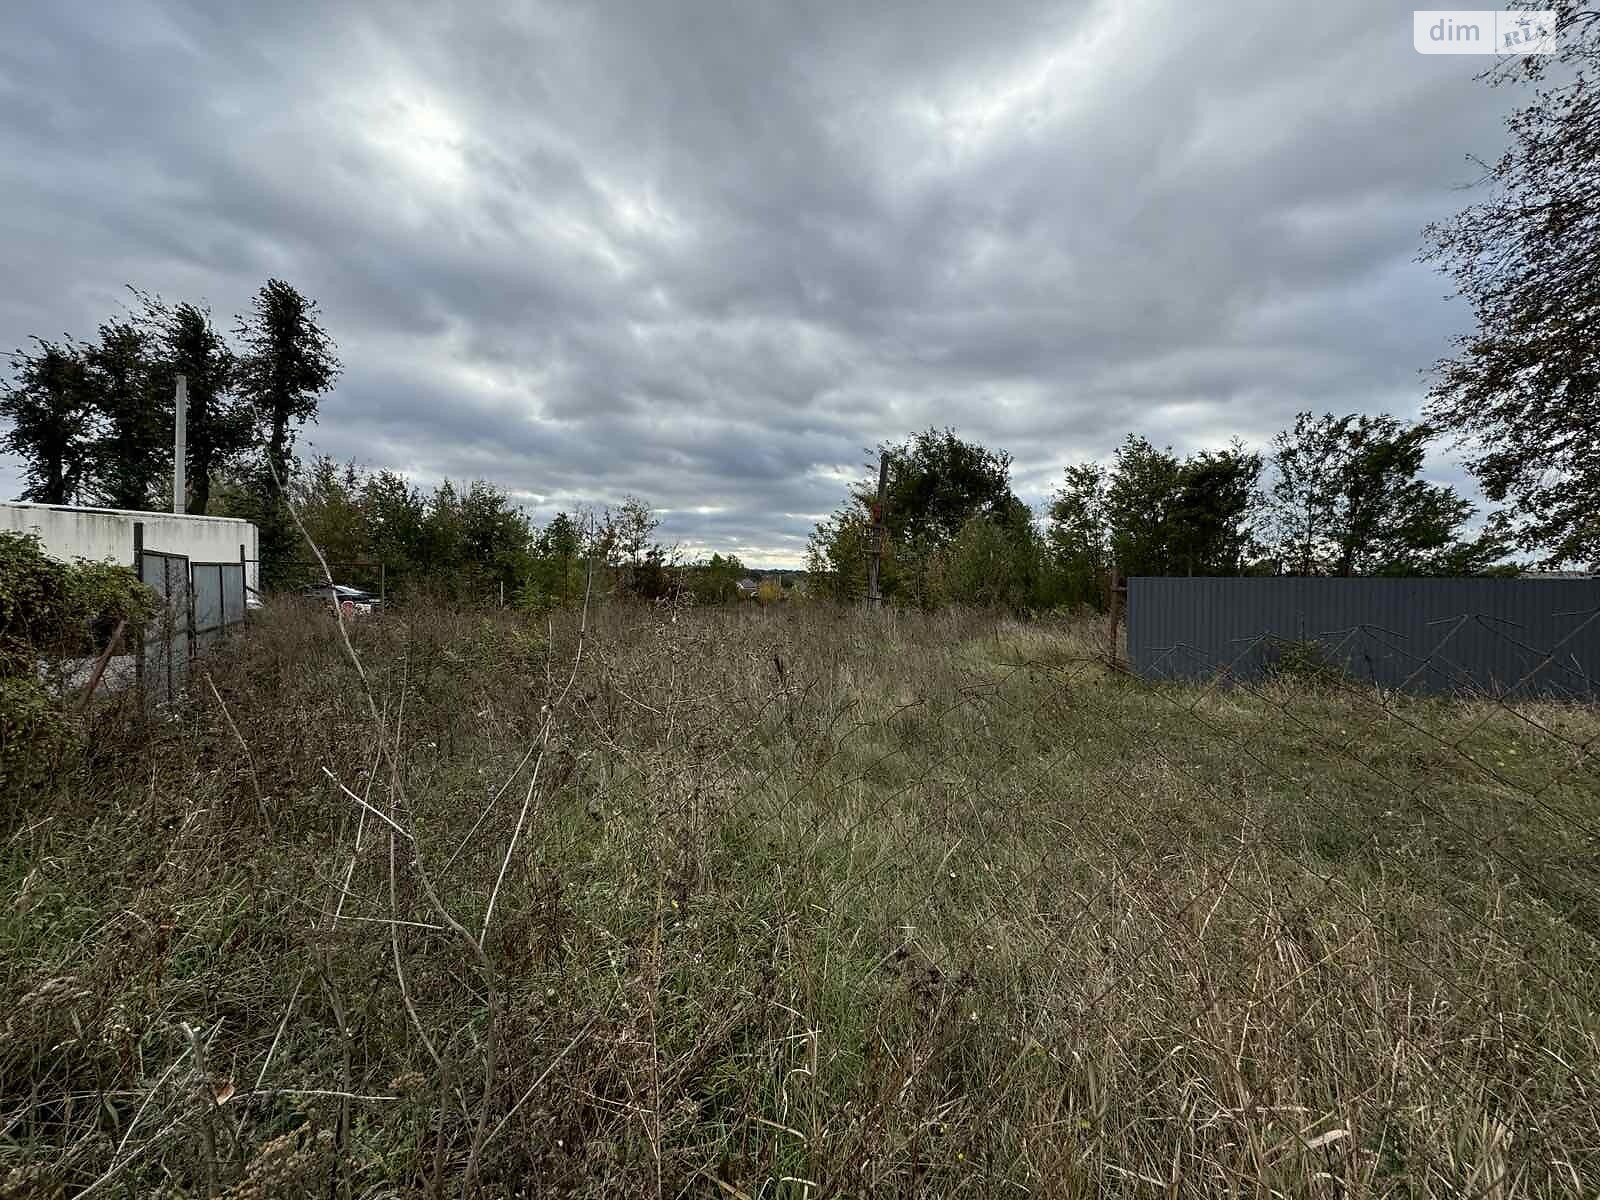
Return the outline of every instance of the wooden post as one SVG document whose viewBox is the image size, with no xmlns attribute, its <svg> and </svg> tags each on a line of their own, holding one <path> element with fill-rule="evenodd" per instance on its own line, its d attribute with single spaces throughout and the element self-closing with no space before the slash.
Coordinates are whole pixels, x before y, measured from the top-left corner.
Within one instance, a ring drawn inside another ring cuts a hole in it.
<svg viewBox="0 0 1600 1200">
<path fill-rule="evenodd" d="M 105 648 L 98 660 L 84 689 L 79 706 L 80 715 L 85 712 L 100 682 L 109 661 L 113 656 L 122 638 L 127 619 L 119 619 Z"/>
<path fill-rule="evenodd" d="M 868 606 L 876 608 L 882 606 L 883 599 L 881 591 L 881 563 L 885 539 L 885 514 L 888 456 L 886 450 L 880 454 L 880 465 L 876 502 L 873 509 L 872 543 L 870 552 L 868 582 Z"/>
<path fill-rule="evenodd" d="M 1118 652 L 1118 638 L 1122 612 L 1122 601 L 1123 591 L 1118 570 L 1114 565 L 1109 572 L 1110 591 L 1108 607 L 1108 664 L 1114 670 L 1121 669 L 1121 664 Z"/>
</svg>

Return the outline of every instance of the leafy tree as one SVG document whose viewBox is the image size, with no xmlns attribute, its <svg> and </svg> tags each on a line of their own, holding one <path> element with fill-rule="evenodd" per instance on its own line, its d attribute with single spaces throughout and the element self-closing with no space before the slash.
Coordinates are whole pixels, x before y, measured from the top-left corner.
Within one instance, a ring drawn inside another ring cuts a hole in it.
<svg viewBox="0 0 1600 1200">
<path fill-rule="evenodd" d="M 929 429 L 887 449 L 889 453 L 886 523 L 918 603 L 931 600 L 927 577 L 929 564 L 974 517 L 985 517 L 1011 530 L 1031 521 L 1031 515 L 1010 488 L 1011 455 L 960 439 L 952 429 Z M 874 491 L 870 480 L 866 498 L 869 513 Z M 885 595 L 892 590 L 885 579 Z"/>
<path fill-rule="evenodd" d="M 250 314 L 237 318 L 236 333 L 244 349 L 237 362 L 237 379 L 243 398 L 254 405 L 268 459 L 283 478 L 288 472 L 288 453 L 293 443 L 296 426 L 315 419 L 319 397 L 331 387 L 341 369 L 331 337 L 320 327 L 318 306 L 286 282 L 272 278 L 257 291 Z"/>
<path fill-rule="evenodd" d="M 419 578 L 423 561 L 420 557 L 427 506 L 426 498 L 399 473 L 391 470 L 381 470 L 363 479 L 361 502 L 366 557 L 396 570 L 401 580 Z"/>
<path fill-rule="evenodd" d="M 952 429 L 929 429 L 900 443 L 881 446 L 889 461 L 885 520 L 889 533 L 880 580 L 886 597 L 909 591 L 919 604 L 933 599 L 929 568 L 972 517 L 984 517 L 1013 532 L 1031 524 L 1031 513 L 1010 488 L 1011 455 L 960 439 Z M 816 593 L 843 601 L 864 595 L 872 511 L 876 501 L 876 471 L 853 487 L 845 504 L 816 527 L 808 543 L 807 565 L 815 576 Z"/>
<path fill-rule="evenodd" d="M 609 578 L 608 588 L 616 594 L 652 599 L 668 590 L 666 551 L 651 544 L 650 536 L 660 523 L 649 505 L 637 497 L 629 494 L 617 510 L 607 508 L 597 517 L 592 517 L 583 522 L 586 534 L 583 556 L 595 563 L 601 574 Z M 599 587 L 603 581 L 597 577 L 596 583 Z"/>
<path fill-rule="evenodd" d="M 817 524 L 808 539 L 806 560 L 812 595 L 842 603 L 859 600 L 866 594 L 868 558 L 871 532 L 869 511 L 862 508 L 860 500 L 852 500 Z M 887 594 L 894 591 L 895 569 L 893 542 L 885 548 L 882 580 Z"/>
<path fill-rule="evenodd" d="M 328 456 L 317 456 L 306 469 L 292 480 L 291 493 L 307 531 L 335 572 L 337 582 L 362 586 L 376 586 L 377 580 L 351 568 L 353 563 L 367 561 L 370 541 L 365 510 L 365 477 L 354 462 L 341 466 Z M 307 582 L 311 581 L 312 572 L 304 572 Z"/>
<path fill-rule="evenodd" d="M 1116 452 L 1116 461 L 1107 485 L 1105 507 L 1113 562 L 1124 576 L 1172 574 L 1177 554 L 1175 524 L 1183 473 L 1182 465 L 1170 450 L 1158 450 L 1145 438 L 1130 434 Z"/>
<path fill-rule="evenodd" d="M 1297 414 L 1292 430 L 1278 432 L 1272 444 L 1272 463 L 1276 478 L 1268 497 L 1266 519 L 1279 564 L 1291 573 L 1304 576 L 1318 573 L 1343 483 L 1343 467 L 1348 429 L 1355 416 L 1314 418 L 1308 411 Z"/>
<path fill-rule="evenodd" d="M 237 361 L 236 379 L 241 398 L 252 406 L 263 455 L 254 472 L 255 518 L 259 527 L 264 570 L 269 582 L 280 583 L 284 564 L 294 556 L 296 534 L 280 502 L 282 490 L 290 487 L 293 463 L 289 455 L 297 426 L 315 418 L 319 399 L 332 385 L 341 370 L 333 342 L 320 325 L 317 306 L 286 282 L 272 278 L 258 290 L 249 313 L 237 319 L 236 332 L 242 348 Z"/>
<path fill-rule="evenodd" d="M 616 515 L 616 548 L 622 562 L 627 565 L 637 567 L 655 529 L 659 527 L 660 521 L 648 504 L 636 496 L 627 495 Z"/>
<path fill-rule="evenodd" d="M 1017 500 L 1010 486 L 1011 455 L 960 439 L 952 429 L 928 429 L 899 444 L 883 447 L 889 454 L 887 523 L 898 541 L 936 551 L 953 540 L 972 517 L 981 515 L 1007 523 L 1017 520 Z M 864 485 L 869 505 L 875 497 L 875 480 Z"/>
<path fill-rule="evenodd" d="M 570 565 L 583 555 L 583 541 L 582 532 L 577 521 L 564 510 L 556 514 L 538 536 L 537 547 L 540 556 L 558 558 L 565 565 Z"/>
<path fill-rule="evenodd" d="M 1342 576 L 1421 568 L 1428 556 L 1450 544 L 1455 530 L 1473 511 L 1472 506 L 1448 488 L 1424 483 L 1419 477 L 1429 433 L 1423 426 L 1404 427 L 1390 417 L 1360 418 L 1349 429 L 1346 453 L 1342 460 L 1342 487 L 1333 511 L 1337 555 L 1332 570 Z"/>
<path fill-rule="evenodd" d="M 664 555 L 651 545 L 650 538 L 660 521 L 648 504 L 636 496 L 628 495 L 615 513 L 607 511 L 603 525 L 602 539 L 607 549 L 601 560 L 616 569 L 619 584 L 624 592 L 645 598 L 654 598 L 666 584 L 660 576 L 664 566 Z"/>
<path fill-rule="evenodd" d="M 90 452 L 91 470 L 87 488 L 97 503 L 111 508 L 146 509 L 157 503 L 161 483 L 171 470 L 173 405 L 172 395 L 158 390 L 152 369 L 149 338 L 145 330 L 131 320 L 120 318 L 101 324 L 98 340 L 84 350 L 89 399 L 100 421 Z"/>
<path fill-rule="evenodd" d="M 429 497 L 422 524 L 418 555 L 421 565 L 420 575 L 431 580 L 447 580 L 459 582 L 465 562 L 462 552 L 463 538 L 459 494 L 451 480 L 445 479 Z"/>
<path fill-rule="evenodd" d="M 1038 542 L 1031 523 L 1003 522 L 987 516 L 974 516 L 967 521 L 955 538 L 938 556 L 935 566 L 935 593 L 939 598 L 963 604 L 1019 610 L 1028 608 L 1033 598 L 1038 566 Z"/>
<path fill-rule="evenodd" d="M 1103 601 L 1106 573 L 1113 564 L 1125 575 L 1174 574 L 1229 575 L 1239 573 L 1251 541 L 1250 529 L 1262 463 L 1259 455 L 1247 453 L 1239 442 L 1222 451 L 1204 450 L 1182 459 L 1136 435 L 1129 435 L 1118 449 L 1111 473 L 1094 463 L 1068 467 L 1062 485 L 1049 501 L 1048 554 L 1061 579 L 1062 600 L 1099 604 Z"/>
<path fill-rule="evenodd" d="M 1293 429 L 1279 434 L 1273 442 L 1275 477 L 1268 504 L 1279 562 L 1300 574 L 1366 575 L 1383 574 L 1436 574 L 1483 569 L 1502 554 L 1504 547 L 1493 536 L 1470 537 L 1464 528 L 1475 508 L 1447 486 L 1431 484 L 1419 478 L 1431 433 L 1425 426 L 1408 425 L 1390 416 L 1300 414 Z"/>
<path fill-rule="evenodd" d="M 457 600 L 484 603 L 498 596 L 503 584 L 506 596 L 525 602 L 525 590 L 537 583 L 538 552 L 526 517 L 499 488 L 479 480 L 461 488 L 446 479 L 430 494 L 423 493 L 394 471 L 369 473 L 355 463 L 341 464 L 320 455 L 292 477 L 291 495 L 309 534 L 321 549 L 341 581 L 375 588 L 384 566 L 393 593 L 429 589 Z M 307 581 L 306 572 L 283 570 L 279 586 Z"/>
<path fill-rule="evenodd" d="M 54 504 L 70 504 L 78 498 L 89 453 L 93 414 L 83 354 L 78 347 L 35 338 L 33 351 L 18 350 L 10 358 L 13 380 L 0 394 L 0 417 L 10 423 L 0 448 L 24 458 L 27 482 L 21 499 Z"/>
<path fill-rule="evenodd" d="M 1192 575 L 1234 575 L 1240 572 L 1252 543 L 1251 525 L 1258 498 L 1257 487 L 1264 462 L 1259 454 L 1246 452 L 1237 440 L 1225 451 L 1201 451 L 1185 459 L 1179 471 L 1177 494 L 1169 512 L 1173 530 L 1168 540 L 1173 570 Z"/>
<path fill-rule="evenodd" d="M 257 490 L 260 480 L 256 463 L 238 462 L 214 471 L 208 505 L 209 514 L 252 520 L 258 515 L 259 504 Z"/>
<path fill-rule="evenodd" d="M 230 394 L 235 366 L 233 353 L 224 338 L 212 325 L 209 311 L 185 301 L 172 306 L 157 296 L 134 290 L 141 304 L 139 323 L 148 338 L 152 358 L 151 380 L 158 393 L 172 396 L 179 373 L 187 379 L 186 446 L 187 513 L 207 513 L 213 475 L 231 463 L 252 444 L 253 432 L 250 410 Z"/>
<path fill-rule="evenodd" d="M 535 539 L 533 575 L 541 607 L 555 606 L 566 607 L 584 595 L 586 567 L 582 531 L 574 518 L 564 511 L 556 514 Z"/>
<path fill-rule="evenodd" d="M 627 594 L 642 600 L 656 600 L 677 596 L 682 590 L 678 574 L 666 548 L 652 543 L 647 549 L 640 560 L 630 567 L 624 581 Z"/>
<path fill-rule="evenodd" d="M 737 600 L 737 581 L 746 575 L 746 567 L 736 555 L 713 554 L 709 560 L 692 565 L 687 573 L 689 587 L 697 604 L 719 604 Z"/>
<path fill-rule="evenodd" d="M 476 586 L 485 596 L 502 586 L 508 592 L 514 592 L 530 570 L 532 533 L 526 513 L 514 506 L 509 496 L 496 485 L 480 480 L 471 484 L 460 500 L 460 524 L 462 543 L 459 554 Z"/>
<path fill-rule="evenodd" d="M 1105 469 L 1094 462 L 1067 466 L 1061 485 L 1048 501 L 1046 543 L 1048 555 L 1059 580 L 1060 599 L 1068 603 L 1100 604 L 1103 599 L 1103 581 L 1110 564 L 1109 534 L 1106 501 L 1107 479 Z"/>
<path fill-rule="evenodd" d="M 503 584 L 507 596 L 515 597 L 528 580 L 534 558 L 531 552 L 532 535 L 525 514 L 513 506 L 505 492 L 484 481 L 473 481 L 463 492 L 447 479 L 431 494 L 422 519 L 414 577 L 457 599 L 485 601 L 496 595 Z"/>
<path fill-rule="evenodd" d="M 1507 118 L 1511 146 L 1485 172 L 1489 196 L 1426 232 L 1430 244 L 1422 256 L 1450 275 L 1473 309 L 1477 329 L 1460 339 L 1455 356 L 1437 363 L 1428 412 L 1430 420 L 1471 448 L 1468 464 L 1489 499 L 1513 505 L 1505 520 L 1521 548 L 1542 552 L 1550 565 L 1573 560 L 1600 566 L 1600 350 L 1594 334 L 1600 311 L 1600 167 L 1600 13 L 1589 0 L 1567 0 L 1557 5 L 1560 54 L 1512 59 L 1490 75 L 1496 82 L 1557 80 L 1536 89 L 1532 101 Z"/>
</svg>

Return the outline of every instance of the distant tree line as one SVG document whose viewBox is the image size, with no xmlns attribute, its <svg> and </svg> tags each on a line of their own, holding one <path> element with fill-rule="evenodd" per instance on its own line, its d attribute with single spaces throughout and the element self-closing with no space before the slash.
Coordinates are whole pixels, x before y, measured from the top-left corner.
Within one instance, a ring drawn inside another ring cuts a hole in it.
<svg viewBox="0 0 1600 1200">
<path fill-rule="evenodd" d="M 0 447 L 23 458 L 26 483 L 22 498 L 52 504 L 82 503 L 133 510 L 168 510 L 171 505 L 175 380 L 187 376 L 186 512 L 217 513 L 212 487 L 224 477 L 232 482 L 221 513 L 251 518 L 261 530 L 261 552 L 270 579 L 294 552 L 295 533 L 280 500 L 297 467 L 291 451 L 299 428 L 315 418 L 319 401 L 341 372 L 334 343 L 321 326 L 317 305 L 285 281 L 270 279 L 253 296 L 248 311 L 235 318 L 232 343 L 215 326 L 208 308 L 189 302 L 172 303 L 132 288 L 133 305 L 102 324 L 92 339 L 37 337 L 10 356 L 11 379 L 0 391 L 0 416 L 7 424 Z"/>
<path fill-rule="evenodd" d="M 1452 277 L 1476 319 L 1451 356 L 1436 364 L 1422 425 L 1383 416 L 1302 413 L 1260 453 L 1238 444 L 1182 455 L 1130 434 L 1108 464 L 1071 464 L 1040 515 L 1015 496 L 1009 455 L 934 429 L 890 445 L 884 590 L 894 601 L 1038 608 L 1099 600 L 1111 565 L 1128 574 L 1458 575 L 1491 571 L 1514 550 L 1547 565 L 1600 565 L 1600 100 L 1600 9 L 1590 0 L 1559 0 L 1560 53 L 1506 60 L 1495 72 L 1545 83 L 1508 119 L 1509 149 L 1486 169 L 1487 197 L 1428 230 L 1424 258 Z M 421 492 L 397 473 L 296 461 L 292 443 L 340 371 L 314 304 L 285 282 L 269 279 L 225 338 L 202 307 L 136 292 L 132 310 L 104 323 L 90 341 L 38 339 L 12 356 L 12 380 L 0 393 L 1 447 L 23 457 L 29 499 L 163 508 L 170 468 L 173 376 L 188 375 L 188 511 L 235 513 L 258 522 L 267 581 L 285 582 L 299 553 L 283 498 L 294 494 L 334 559 L 391 563 L 403 579 L 481 595 L 492 586 L 528 605 L 569 604 L 598 563 L 609 595 L 729 597 L 746 571 L 737 559 L 717 557 L 685 568 L 651 540 L 655 518 L 639 500 L 614 513 L 561 515 L 537 530 L 498 488 L 482 482 Z M 808 542 L 809 591 L 846 601 L 864 594 L 876 479 L 862 480 Z M 1495 509 L 1475 528 L 1473 506 L 1455 491 L 1421 477 L 1424 454 L 1434 436 L 1451 438 Z"/>
<path fill-rule="evenodd" d="M 132 287 L 128 309 L 103 323 L 91 339 L 37 337 L 10 356 L 11 379 L 0 387 L 0 447 L 24 460 L 23 500 L 153 511 L 170 510 L 176 377 L 186 375 L 186 512 L 247 518 L 259 527 L 264 587 L 283 588 L 313 581 L 305 548 L 286 502 L 290 500 L 342 581 L 377 587 L 380 578 L 398 592 L 424 590 L 459 600 L 498 598 L 533 609 L 578 604 L 592 582 L 604 596 L 691 595 L 703 603 L 732 601 L 748 571 L 735 555 L 684 563 L 651 539 L 659 521 L 645 502 L 629 496 L 613 511 L 560 513 L 539 529 L 502 489 L 483 480 L 422 490 L 399 473 L 295 455 L 295 440 L 342 369 L 315 302 L 284 281 L 271 278 L 259 289 L 226 337 L 204 305 L 168 301 Z"/>
<path fill-rule="evenodd" d="M 1474 506 L 1450 488 L 1420 478 L 1430 430 L 1386 416 L 1305 414 L 1274 438 L 1265 455 L 1238 444 L 1181 456 L 1134 434 L 1123 440 L 1109 467 L 1092 462 L 1069 465 L 1042 513 L 1035 515 L 1011 488 L 1011 455 L 960 438 L 953 429 L 932 429 L 880 448 L 888 459 L 885 550 L 880 578 L 887 599 L 922 605 L 950 602 L 1032 609 L 1102 601 L 1112 566 L 1125 575 L 1457 575 L 1491 571 L 1511 547 L 1495 526 L 1471 529 Z M 865 595 L 876 481 L 872 476 L 853 486 L 844 504 L 816 527 L 807 548 L 811 592 L 844 601 Z"/>
<path fill-rule="evenodd" d="M 1108 468 L 1096 463 L 1070 465 L 1039 519 L 1032 519 L 1009 486 L 1010 457 L 933 429 L 891 446 L 884 589 L 893 598 L 926 604 L 944 599 L 1032 608 L 1099 600 L 1111 565 L 1128 574 L 1426 575 L 1487 573 L 1516 550 L 1545 566 L 1600 565 L 1600 204 L 1600 9 L 1590 0 L 1560 0 L 1560 53 L 1509 59 L 1495 69 L 1496 79 L 1543 83 L 1508 120 L 1510 147 L 1486 170 L 1487 197 L 1428 229 L 1424 258 L 1449 275 L 1474 312 L 1475 326 L 1435 368 L 1423 424 L 1382 416 L 1302 413 L 1259 454 L 1235 445 L 1181 457 L 1130 434 Z M 845 599 L 863 595 L 874 481 L 866 478 L 816 530 L 810 541 L 811 589 Z M 1434 437 L 1450 438 L 1495 509 L 1474 530 L 1472 505 L 1453 490 L 1420 477 L 1425 451 Z"/>
<path fill-rule="evenodd" d="M 1486 197 L 1427 229 L 1423 258 L 1450 276 L 1473 312 L 1475 326 L 1435 368 L 1422 424 L 1389 417 L 1301 413 L 1260 455 L 1236 445 L 1181 457 L 1130 434 L 1107 469 L 1094 462 L 1070 466 L 1039 520 L 1031 519 L 1009 486 L 1010 457 L 933 429 L 890 447 L 889 534 L 882 579 L 889 596 L 924 604 L 946 599 L 1033 608 L 1097 599 L 1112 563 L 1126 574 L 1424 575 L 1482 573 L 1519 550 L 1547 568 L 1578 564 L 1600 572 L 1600 124 L 1600 7 L 1591 0 L 1558 0 L 1559 53 L 1506 58 L 1491 73 L 1495 82 L 1533 83 L 1532 99 L 1508 118 L 1509 148 L 1485 170 Z M 812 589 L 846 600 L 864 594 L 874 480 L 865 478 L 814 532 L 808 550 Z M 1421 478 L 1423 455 L 1434 436 L 1450 439 L 1494 508 L 1474 531 L 1472 505 L 1453 490 Z"/>
<path fill-rule="evenodd" d="M 376 589 L 381 579 L 393 595 L 425 593 L 457 603 L 499 602 L 533 612 L 578 606 L 585 600 L 691 598 L 699 604 L 725 603 L 739 598 L 738 583 L 750 574 L 737 557 L 718 554 L 688 562 L 654 539 L 660 519 L 645 501 L 630 495 L 614 508 L 557 513 L 541 527 L 504 490 L 482 479 L 461 485 L 448 480 L 427 491 L 393 470 L 370 470 L 319 455 L 294 476 L 289 495 L 308 532 L 334 568 L 338 582 Z M 312 582 L 316 574 L 303 557 L 290 581 Z"/>
</svg>

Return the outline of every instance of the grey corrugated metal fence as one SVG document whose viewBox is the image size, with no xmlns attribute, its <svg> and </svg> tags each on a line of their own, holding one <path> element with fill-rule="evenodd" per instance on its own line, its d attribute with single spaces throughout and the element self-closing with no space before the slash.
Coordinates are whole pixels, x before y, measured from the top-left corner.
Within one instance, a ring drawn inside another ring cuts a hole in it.
<svg viewBox="0 0 1600 1200">
<path fill-rule="evenodd" d="M 1351 676 L 1380 686 L 1430 692 L 1472 692 L 1496 696 L 1531 695 L 1593 699 L 1600 695 L 1600 579 L 1211 578 L 1137 577 L 1128 580 L 1127 649 L 1133 670 L 1143 678 L 1259 678 L 1287 653 L 1314 642 L 1321 656 Z"/>
</svg>

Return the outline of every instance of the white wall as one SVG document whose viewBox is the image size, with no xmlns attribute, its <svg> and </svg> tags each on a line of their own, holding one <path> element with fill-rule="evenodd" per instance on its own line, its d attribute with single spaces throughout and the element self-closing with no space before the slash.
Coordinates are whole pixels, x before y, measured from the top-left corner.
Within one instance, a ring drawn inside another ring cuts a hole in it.
<svg viewBox="0 0 1600 1200">
<path fill-rule="evenodd" d="M 49 555 L 67 561 L 77 558 L 110 561 L 132 566 L 134 522 L 143 522 L 145 549 L 185 555 L 193 562 L 238 562 L 242 543 L 248 560 L 259 558 L 258 531 L 254 525 L 242 519 L 23 503 L 0 504 L 0 530 L 37 533 Z M 253 589 L 259 587 L 259 563 L 250 560 L 246 566 L 246 583 Z"/>
</svg>

